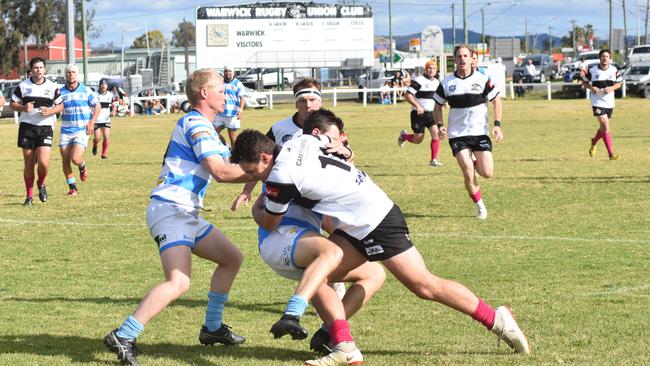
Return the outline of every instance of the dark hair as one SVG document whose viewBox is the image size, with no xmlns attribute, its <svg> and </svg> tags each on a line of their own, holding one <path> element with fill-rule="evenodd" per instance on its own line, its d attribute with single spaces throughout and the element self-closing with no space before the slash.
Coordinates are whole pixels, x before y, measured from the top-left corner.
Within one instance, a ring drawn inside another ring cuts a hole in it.
<svg viewBox="0 0 650 366">
<path fill-rule="evenodd" d="M 599 52 L 599 59 L 604 53 L 608 53 L 610 56 L 611 58 L 611 51 L 608 49 L 601 49 Z"/>
<path fill-rule="evenodd" d="M 469 46 L 465 44 L 458 44 L 454 49 L 453 53 L 454 57 L 456 57 L 458 50 L 464 48 L 468 50 L 470 54 L 470 56 L 473 56 L 475 53 L 475 51 Z"/>
<path fill-rule="evenodd" d="M 30 60 L 29 65 L 30 71 L 34 66 L 35 64 L 41 62 L 45 67 L 45 63 L 46 64 L 44 59 L 40 57 L 35 57 Z"/>
<path fill-rule="evenodd" d="M 260 154 L 264 153 L 269 154 L 273 154 L 276 143 L 264 134 L 259 131 L 250 129 L 245 129 L 238 135 L 231 153 L 230 161 L 234 163 L 238 163 L 242 162 L 247 163 L 256 163 L 260 161 Z"/>
<path fill-rule="evenodd" d="M 311 112 L 306 119 L 304 123 L 303 130 L 303 134 L 311 134 L 311 132 L 314 128 L 318 128 L 322 132 L 329 130 L 330 126 L 335 125 L 338 127 L 339 131 L 343 131 L 344 124 L 342 120 L 334 114 L 336 113 L 329 110 L 321 108 L 321 109 Z"/>
<path fill-rule="evenodd" d="M 293 92 L 294 94 L 303 89 L 312 88 L 314 88 L 320 91 L 321 89 L 321 84 L 319 80 L 314 78 L 309 77 L 305 77 L 300 79 L 295 82 L 293 88 Z"/>
</svg>

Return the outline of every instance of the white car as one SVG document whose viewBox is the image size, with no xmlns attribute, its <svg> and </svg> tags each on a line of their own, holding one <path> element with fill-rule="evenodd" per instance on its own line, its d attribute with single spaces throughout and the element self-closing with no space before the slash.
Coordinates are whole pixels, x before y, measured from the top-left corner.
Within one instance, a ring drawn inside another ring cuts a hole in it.
<svg viewBox="0 0 650 366">
<path fill-rule="evenodd" d="M 245 108 L 261 109 L 265 107 L 269 104 L 267 95 L 265 93 L 256 91 L 250 88 L 244 87 L 246 95 L 244 95 L 245 99 Z"/>
<path fill-rule="evenodd" d="M 178 104 L 183 112 L 189 112 L 191 108 L 190 102 L 187 100 L 187 96 L 184 94 L 178 94 L 170 88 L 161 86 L 155 86 L 153 87 L 146 87 L 135 91 L 131 97 L 145 97 L 162 96 L 169 97 L 169 100 L 173 103 L 178 103 Z M 134 113 L 137 114 L 145 113 L 143 101 L 134 99 L 133 103 Z M 167 104 L 167 98 L 161 98 L 160 100 L 162 105 L 166 108 Z"/>
</svg>

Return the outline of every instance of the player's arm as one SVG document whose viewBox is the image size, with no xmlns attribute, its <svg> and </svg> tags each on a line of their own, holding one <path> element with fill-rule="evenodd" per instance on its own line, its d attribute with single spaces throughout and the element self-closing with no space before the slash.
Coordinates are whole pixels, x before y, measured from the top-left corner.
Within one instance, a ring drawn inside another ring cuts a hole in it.
<svg viewBox="0 0 650 366">
<path fill-rule="evenodd" d="M 442 107 L 444 106 L 436 102 L 434 108 L 433 112 L 434 120 L 438 129 L 440 138 L 442 139 L 446 139 L 447 137 L 447 130 L 443 123 L 443 118 Z"/>
<path fill-rule="evenodd" d="M 89 136 L 90 135 L 94 133 L 94 125 L 101 111 L 101 105 L 97 99 L 95 99 L 95 105 L 93 111 L 92 117 L 89 123 L 87 124 L 86 128 L 86 132 Z"/>
<path fill-rule="evenodd" d="M 252 197 L 252 193 L 258 181 L 248 181 L 244 186 L 241 193 L 236 197 L 231 206 L 231 211 L 235 211 L 242 205 L 247 206 L 250 201 Z"/>
<path fill-rule="evenodd" d="M 500 97 L 496 96 L 492 101 L 494 109 L 494 126 L 492 131 L 492 135 L 498 143 L 503 139 L 503 134 L 501 130 L 501 126 L 502 110 L 503 109 L 502 105 L 502 101 Z"/>
<path fill-rule="evenodd" d="M 252 208 L 252 214 L 255 222 L 261 227 L 268 231 L 273 231 L 279 225 L 283 215 L 271 213 L 265 209 L 264 205 L 265 201 L 265 194 L 263 193 L 259 195 Z"/>
<path fill-rule="evenodd" d="M 238 164 L 232 164 L 226 161 L 219 154 L 215 154 L 205 157 L 201 162 L 201 164 L 205 169 L 209 171 L 213 178 L 220 183 L 242 183 L 251 181 L 254 178 L 245 173 Z"/>
</svg>

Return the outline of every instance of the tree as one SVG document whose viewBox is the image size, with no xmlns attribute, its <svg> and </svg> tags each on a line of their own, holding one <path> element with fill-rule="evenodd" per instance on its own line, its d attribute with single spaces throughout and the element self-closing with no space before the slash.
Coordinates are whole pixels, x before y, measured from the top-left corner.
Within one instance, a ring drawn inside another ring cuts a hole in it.
<svg viewBox="0 0 650 366">
<path fill-rule="evenodd" d="M 190 47 L 195 45 L 196 41 L 195 27 L 193 23 L 184 19 L 181 23 L 178 24 L 178 28 L 172 31 L 172 39 L 171 44 L 176 47 Z"/>
<path fill-rule="evenodd" d="M 159 30 L 152 30 L 154 31 L 149 31 L 145 34 L 138 37 L 133 41 L 132 48 L 147 48 L 147 37 L 148 35 L 149 48 L 160 48 L 167 43 L 161 31 Z"/>
<path fill-rule="evenodd" d="M 51 15 L 54 22 L 54 29 L 55 33 L 66 33 L 67 21 L 67 0 L 45 0 L 53 3 L 53 7 L 54 9 Z M 95 13 L 96 15 L 95 4 L 90 9 L 86 8 L 86 13 L 87 33 L 88 39 L 97 39 L 101 34 L 101 28 L 93 24 Z M 74 8 L 75 12 L 74 21 L 74 28 L 75 36 L 81 39 L 82 37 L 82 13 L 81 15 L 82 1 L 88 1 L 86 0 L 74 0 Z"/>
<path fill-rule="evenodd" d="M 593 26 L 590 24 L 588 24 L 583 27 L 577 27 L 576 25 L 575 32 L 575 40 L 577 47 L 588 43 L 589 38 L 594 34 Z M 573 47 L 573 29 L 569 30 L 569 31 L 567 36 L 562 37 L 561 42 L 562 42 L 562 46 L 567 47 Z"/>
</svg>

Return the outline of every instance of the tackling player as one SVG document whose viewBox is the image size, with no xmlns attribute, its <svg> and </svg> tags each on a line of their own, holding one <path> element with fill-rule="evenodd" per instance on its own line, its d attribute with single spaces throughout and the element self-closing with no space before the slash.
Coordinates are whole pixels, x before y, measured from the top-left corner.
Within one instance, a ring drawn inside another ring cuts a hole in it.
<svg viewBox="0 0 650 366">
<path fill-rule="evenodd" d="M 594 158 L 596 151 L 596 143 L 602 138 L 608 153 L 610 160 L 620 160 L 620 155 L 613 152 L 610 130 L 610 122 L 615 104 L 615 91 L 622 87 L 622 77 L 620 71 L 615 66 L 610 65 L 611 53 L 608 49 L 602 49 L 599 53 L 600 63 L 590 68 L 582 78 L 582 83 L 584 87 L 590 91 L 590 96 L 593 112 L 599 123 L 599 128 L 596 133 L 595 137 L 591 140 L 591 145 L 589 151 L 589 156 Z"/>
<path fill-rule="evenodd" d="M 225 101 L 223 79 L 210 69 L 201 69 L 192 73 L 187 82 L 186 92 L 193 109 L 179 120 L 172 133 L 164 158 L 160 178 L 163 182 L 151 191 L 147 215 L 147 223 L 152 237 L 158 246 L 165 281 L 150 290 L 133 313 L 116 329 L 107 334 L 104 339 L 105 345 L 114 352 L 123 364 L 137 365 L 138 349 L 136 345 L 136 339 L 150 320 L 190 288 L 192 254 L 216 263 L 211 282 L 205 319 L 199 333 L 199 342 L 204 345 L 219 343 L 227 345 L 244 344 L 245 338 L 232 332 L 230 327 L 222 322 L 223 309 L 229 292 L 243 260 L 242 252 L 222 233 L 199 215 L 208 186 L 212 177 L 219 182 L 246 182 L 252 179 L 237 166 L 229 163 L 230 151 L 220 141 L 211 123 L 216 114 L 223 111 Z"/>
<path fill-rule="evenodd" d="M 111 110 L 113 107 L 113 102 L 117 100 L 117 96 L 114 96 L 113 93 L 108 90 L 108 80 L 104 78 L 99 81 L 99 89 L 97 95 L 98 102 L 101 106 L 101 110 L 94 127 L 94 134 L 92 152 L 93 156 L 97 154 L 97 149 L 100 139 L 103 137 L 101 159 L 107 159 L 107 153 L 110 142 L 109 140 L 111 128 Z"/>
</svg>

